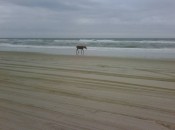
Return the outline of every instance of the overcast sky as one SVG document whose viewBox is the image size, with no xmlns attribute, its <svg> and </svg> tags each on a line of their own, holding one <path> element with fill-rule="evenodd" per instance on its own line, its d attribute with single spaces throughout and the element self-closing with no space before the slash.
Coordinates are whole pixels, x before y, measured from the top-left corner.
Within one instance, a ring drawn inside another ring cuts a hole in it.
<svg viewBox="0 0 175 130">
<path fill-rule="evenodd" d="M 89 37 L 99 37 L 103 38 L 106 37 L 123 38 L 127 37 L 131 38 L 144 37 L 159 37 L 166 38 L 170 37 L 175 38 L 175 0 L 0 0 L 0 37 L 42 37 L 71 38 L 78 37 L 76 38 Z"/>
</svg>

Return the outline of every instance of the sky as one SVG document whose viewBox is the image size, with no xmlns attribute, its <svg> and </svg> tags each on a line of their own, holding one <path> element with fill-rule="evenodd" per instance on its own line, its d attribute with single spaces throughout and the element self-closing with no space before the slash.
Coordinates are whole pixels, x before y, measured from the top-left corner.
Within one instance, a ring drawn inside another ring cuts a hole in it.
<svg viewBox="0 0 175 130">
<path fill-rule="evenodd" d="M 175 0 L 0 0 L 0 38 L 65 38 L 175 38 Z"/>
</svg>

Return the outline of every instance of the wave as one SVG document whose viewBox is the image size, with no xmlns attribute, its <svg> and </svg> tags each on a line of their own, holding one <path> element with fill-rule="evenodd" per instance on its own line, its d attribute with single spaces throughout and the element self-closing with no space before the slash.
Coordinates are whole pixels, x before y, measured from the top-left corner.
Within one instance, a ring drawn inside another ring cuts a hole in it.
<svg viewBox="0 0 175 130">
<path fill-rule="evenodd" d="M 168 43 L 175 44 L 175 40 L 93 40 L 95 39 L 89 40 L 82 40 L 84 39 L 80 40 L 82 39 L 78 40 L 81 42 L 89 43 L 93 42 L 91 43 L 98 43 L 96 42 L 103 43 L 163 43 L 167 44 Z"/>
<path fill-rule="evenodd" d="M 67 46 L 70 47 L 74 47 L 78 44 L 82 44 L 81 43 L 85 44 L 89 47 L 106 47 L 111 48 L 109 47 L 116 48 L 175 48 L 175 39 L 135 39 L 0 39 L 0 46 L 13 47 L 44 47 L 51 48 Z"/>
<path fill-rule="evenodd" d="M 0 44 L 0 47 L 6 47 L 19 48 L 74 48 L 71 46 L 51 46 L 47 45 L 49 46 L 34 45 L 19 45 L 7 44 L 5 43 L 3 44 L 4 43 Z"/>
</svg>

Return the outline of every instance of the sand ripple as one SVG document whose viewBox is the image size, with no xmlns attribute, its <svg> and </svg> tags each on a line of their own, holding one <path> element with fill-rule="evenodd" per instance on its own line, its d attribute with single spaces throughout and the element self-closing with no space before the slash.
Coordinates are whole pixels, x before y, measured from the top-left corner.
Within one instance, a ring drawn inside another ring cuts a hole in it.
<svg viewBox="0 0 175 130">
<path fill-rule="evenodd" d="M 62 56 L 27 53 L 0 52 L 0 129 L 7 130 L 13 129 L 14 130 L 68 130 L 175 130 L 175 69 L 174 65 L 175 61 L 152 60 L 136 59 L 109 58 L 101 57 L 73 56 Z"/>
</svg>

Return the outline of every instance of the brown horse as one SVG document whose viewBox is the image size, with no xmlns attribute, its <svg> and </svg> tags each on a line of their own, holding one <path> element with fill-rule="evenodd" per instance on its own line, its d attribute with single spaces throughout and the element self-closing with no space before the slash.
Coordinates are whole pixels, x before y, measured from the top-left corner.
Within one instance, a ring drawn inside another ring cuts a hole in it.
<svg viewBox="0 0 175 130">
<path fill-rule="evenodd" d="M 84 47 L 86 49 L 88 48 L 84 45 L 77 45 L 76 48 L 76 54 L 79 54 L 79 49 L 81 49 L 81 54 L 84 54 Z"/>
</svg>

